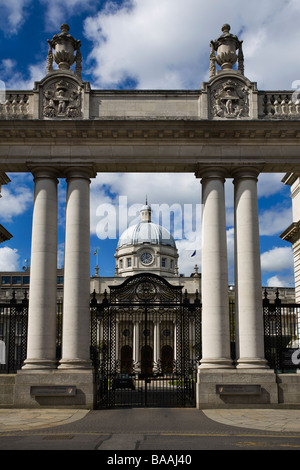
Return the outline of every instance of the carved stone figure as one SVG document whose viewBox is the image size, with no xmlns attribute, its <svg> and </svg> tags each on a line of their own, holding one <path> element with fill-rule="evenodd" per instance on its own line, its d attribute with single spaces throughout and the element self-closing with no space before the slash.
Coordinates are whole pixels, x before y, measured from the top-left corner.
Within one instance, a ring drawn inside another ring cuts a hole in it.
<svg viewBox="0 0 300 470">
<path fill-rule="evenodd" d="M 212 87 L 211 94 L 211 98 L 210 102 L 212 117 L 227 118 L 236 118 L 249 117 L 249 88 L 243 83 L 237 80 L 228 79 L 226 80 L 219 81 Z"/>
<path fill-rule="evenodd" d="M 80 118 L 82 114 L 81 111 L 81 89 L 72 82 L 64 79 L 53 83 L 44 90 L 43 107 L 43 116 L 47 118 Z"/>
</svg>

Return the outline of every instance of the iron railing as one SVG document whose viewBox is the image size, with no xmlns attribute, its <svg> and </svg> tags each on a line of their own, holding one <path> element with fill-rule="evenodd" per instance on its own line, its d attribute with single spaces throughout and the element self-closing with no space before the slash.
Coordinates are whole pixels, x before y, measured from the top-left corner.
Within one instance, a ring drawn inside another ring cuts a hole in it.
<svg viewBox="0 0 300 470">
<path fill-rule="evenodd" d="M 271 302 L 268 298 L 266 290 L 263 302 L 264 332 L 265 350 L 265 355 L 270 367 L 278 372 L 288 372 L 295 371 L 300 368 L 300 304 L 292 303 L 283 303 L 279 297 L 279 293 L 277 289 L 275 301 Z"/>
<path fill-rule="evenodd" d="M 26 357 L 27 341 L 28 319 L 28 303 L 27 292 L 26 292 L 21 302 L 18 302 L 15 297 L 15 293 L 14 291 L 12 297 L 9 303 L 0 303 L 0 373 L 16 373 L 22 366 Z"/>
<path fill-rule="evenodd" d="M 271 369 L 281 372 L 288 372 L 295 371 L 300 368 L 300 304 L 292 303 L 283 303 L 279 297 L 278 290 L 274 301 L 269 300 L 266 290 L 263 302 L 265 356 Z M 0 303 L 0 373 L 14 373 L 21 368 L 26 358 L 28 320 L 28 303 L 27 292 L 22 300 L 17 300 L 14 291 L 12 297 L 9 301 Z M 91 306 L 91 361 L 97 371 L 100 366 L 100 361 L 105 363 L 108 353 L 105 349 L 105 340 L 99 340 L 99 330 L 97 330 L 97 317 L 99 313 L 99 308 L 108 313 L 109 303 L 106 297 L 101 305 L 96 301 L 96 297 L 92 295 Z M 189 338 L 189 350 L 194 350 L 193 361 L 196 357 L 197 364 L 201 359 L 201 306 L 197 296 L 196 303 L 185 300 L 185 307 L 188 308 L 190 319 L 193 315 L 193 311 L 197 313 L 196 334 L 198 339 L 194 345 Z M 235 305 L 232 299 L 229 306 L 230 316 L 230 333 L 231 359 L 236 362 L 235 313 Z M 62 304 L 60 303 L 57 310 L 57 336 L 56 340 L 57 350 L 57 362 L 61 357 L 62 327 Z M 106 322 L 111 321 L 106 314 Z M 128 307 L 127 303 L 124 307 Z M 198 314 L 200 310 L 200 318 Z"/>
</svg>

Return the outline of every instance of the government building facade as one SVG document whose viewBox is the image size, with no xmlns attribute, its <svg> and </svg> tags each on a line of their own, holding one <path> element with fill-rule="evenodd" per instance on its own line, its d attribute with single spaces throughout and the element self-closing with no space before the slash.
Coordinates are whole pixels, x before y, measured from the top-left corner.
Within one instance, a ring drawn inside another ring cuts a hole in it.
<svg viewBox="0 0 300 470">
<path fill-rule="evenodd" d="M 13 297 L 9 305 L 10 315 L 17 319 L 28 314 L 25 360 L 14 375 L 12 405 L 18 407 L 63 406 L 90 408 L 129 405 L 156 406 L 158 402 L 175 406 L 269 406 L 300 401 L 300 381 L 297 374 L 281 374 L 288 360 L 296 372 L 299 325 L 297 305 L 286 289 L 282 301 L 278 291 L 273 292 L 274 304 L 261 285 L 261 276 L 257 195 L 257 176 L 263 172 L 283 172 L 292 186 L 295 222 L 282 236 L 293 244 L 297 263 L 298 192 L 293 185 L 300 173 L 299 134 L 300 104 L 291 91 L 261 91 L 245 75 L 242 41 L 230 31 L 230 25 L 224 24 L 220 37 L 210 43 L 210 77 L 199 90 L 155 91 L 91 90 L 90 84 L 82 79 L 81 43 L 69 34 L 69 26 L 64 24 L 60 32 L 50 40 L 45 77 L 30 90 L 7 91 L 5 103 L 0 106 L 0 172 L 32 172 L 35 186 L 30 271 L 21 273 L 1 273 L 1 309 L 8 308 L 9 293 L 13 288 Z M 192 172 L 201 184 L 203 209 L 201 274 L 196 266 L 191 276 L 182 278 L 178 272 L 178 254 L 175 241 L 166 229 L 152 222 L 150 205 L 146 202 L 141 211 L 141 221 L 121 234 L 115 254 L 116 269 L 114 278 L 102 278 L 98 271 L 90 277 L 90 181 L 98 172 Z M 226 178 L 233 178 L 234 188 L 235 246 L 235 285 L 232 291 L 228 285 L 228 273 L 224 185 Z M 65 242 L 65 261 L 63 271 L 57 271 L 57 178 L 65 178 L 67 183 Z M 293 301 L 292 332 L 283 327 L 282 304 Z M 62 322 L 58 339 L 58 304 L 61 304 Z M 273 367 L 270 354 L 275 352 L 278 356 Z M 230 300 L 234 300 L 234 318 L 230 310 Z M 17 293 L 25 293 L 24 299 L 17 299 Z"/>
</svg>

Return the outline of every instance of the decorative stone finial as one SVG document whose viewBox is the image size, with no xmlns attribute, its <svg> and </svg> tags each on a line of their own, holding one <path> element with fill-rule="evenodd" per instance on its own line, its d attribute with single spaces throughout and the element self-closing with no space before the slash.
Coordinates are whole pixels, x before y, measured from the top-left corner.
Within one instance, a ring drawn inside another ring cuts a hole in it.
<svg viewBox="0 0 300 470">
<path fill-rule="evenodd" d="M 48 40 L 49 47 L 47 61 L 47 74 L 53 72 L 53 58 L 57 64 L 59 69 L 64 70 L 69 70 L 72 65 L 76 62 L 76 73 L 77 77 L 81 79 L 81 62 L 82 58 L 80 50 L 81 44 L 80 40 L 74 39 L 69 33 L 70 27 L 66 24 L 62 24 L 61 28 L 61 32 L 53 36 L 52 40 Z M 54 48 L 54 56 L 52 51 Z M 76 56 L 74 55 L 76 51 Z"/>
<path fill-rule="evenodd" d="M 210 59 L 210 79 L 216 75 L 216 69 L 215 62 L 220 66 L 222 71 L 232 70 L 234 66 L 238 59 L 238 70 L 243 76 L 244 72 L 244 59 L 242 49 L 242 41 L 239 40 L 237 36 L 230 33 L 230 29 L 231 29 L 229 24 L 224 24 L 221 29 L 223 34 L 216 40 L 210 43 L 211 48 Z M 238 56 L 236 51 L 238 50 Z"/>
<path fill-rule="evenodd" d="M 147 198 L 146 196 L 146 204 L 143 206 L 142 207 L 140 211 L 141 215 L 141 222 L 147 222 L 147 223 L 151 222 L 151 207 L 152 206 L 148 205 Z"/>
</svg>

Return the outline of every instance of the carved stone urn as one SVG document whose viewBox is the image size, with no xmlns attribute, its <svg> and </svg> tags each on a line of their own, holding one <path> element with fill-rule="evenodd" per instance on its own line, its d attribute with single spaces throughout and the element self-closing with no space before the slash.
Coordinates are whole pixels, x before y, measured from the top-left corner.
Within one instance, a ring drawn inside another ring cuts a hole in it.
<svg viewBox="0 0 300 470">
<path fill-rule="evenodd" d="M 76 75 L 81 76 L 81 54 L 80 50 L 81 44 L 80 40 L 77 40 L 69 34 L 69 27 L 66 23 L 61 26 L 61 32 L 53 36 L 52 40 L 48 40 L 49 49 L 48 53 L 47 62 L 47 73 L 51 73 L 53 70 L 53 59 L 54 59 L 60 70 L 69 70 L 72 65 L 76 62 Z M 52 49 L 54 50 L 54 54 L 52 53 Z M 76 52 L 76 56 L 74 55 Z"/>
<path fill-rule="evenodd" d="M 222 28 L 222 35 L 216 40 L 211 42 L 210 69 L 210 77 L 215 76 L 215 62 L 220 66 L 222 71 L 232 70 L 234 66 L 238 59 L 238 69 L 243 75 L 244 71 L 244 61 L 242 49 L 242 41 L 239 40 L 237 36 L 230 33 L 230 25 L 224 24 Z"/>
<path fill-rule="evenodd" d="M 217 63 L 221 68 L 223 70 L 232 69 L 237 60 L 238 56 L 237 57 L 236 51 L 239 47 L 239 42 L 236 36 L 230 33 L 230 26 L 226 23 L 222 28 L 223 33 L 217 40 L 217 54 L 216 59 Z"/>
</svg>

